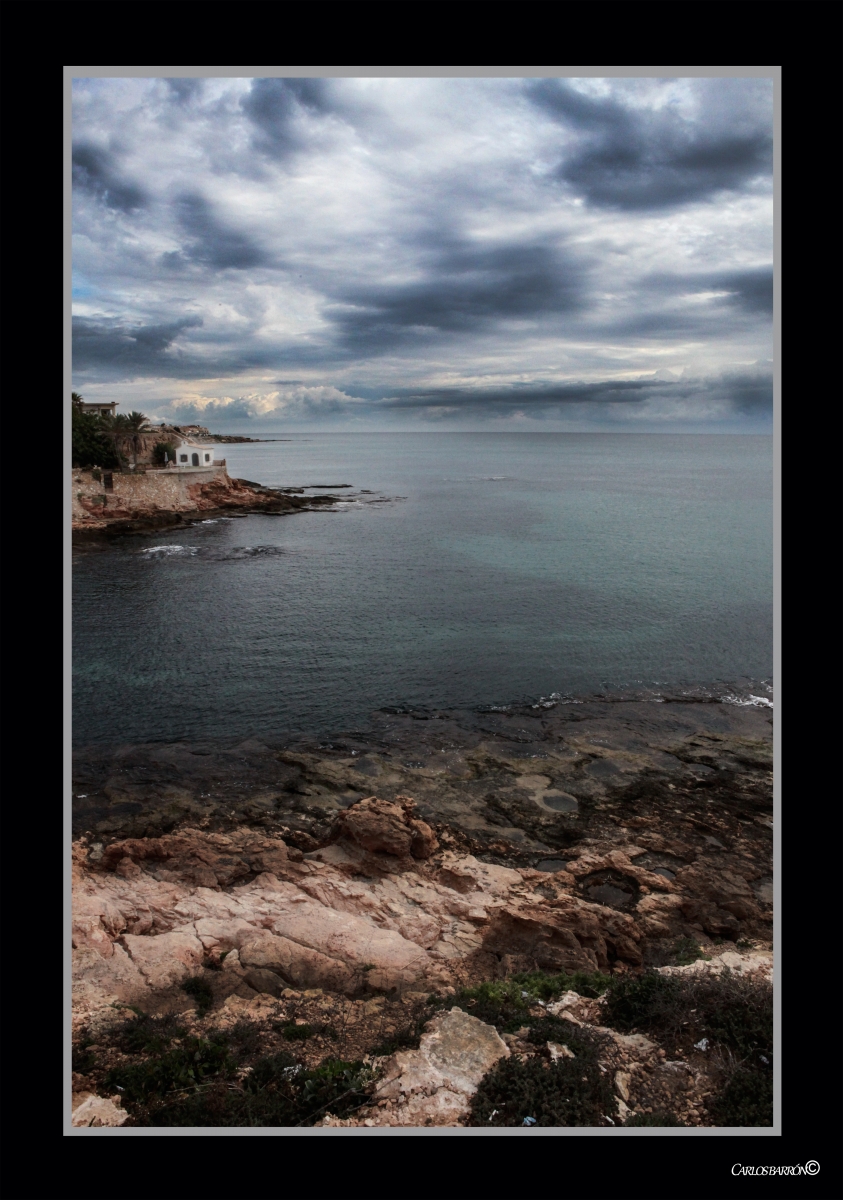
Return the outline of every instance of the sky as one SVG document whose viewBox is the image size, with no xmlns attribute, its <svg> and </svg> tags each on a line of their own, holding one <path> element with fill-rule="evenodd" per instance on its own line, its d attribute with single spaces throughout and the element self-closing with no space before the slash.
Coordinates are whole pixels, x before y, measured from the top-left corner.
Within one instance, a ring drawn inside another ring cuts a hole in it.
<svg viewBox="0 0 843 1200">
<path fill-rule="evenodd" d="M 91 400 L 114 400 L 155 420 L 200 422 L 215 431 L 348 429 L 769 431 L 772 418 L 772 81 L 768 79 L 400 79 L 245 78 L 169 79 L 89 78 L 73 83 L 73 388 Z"/>
</svg>

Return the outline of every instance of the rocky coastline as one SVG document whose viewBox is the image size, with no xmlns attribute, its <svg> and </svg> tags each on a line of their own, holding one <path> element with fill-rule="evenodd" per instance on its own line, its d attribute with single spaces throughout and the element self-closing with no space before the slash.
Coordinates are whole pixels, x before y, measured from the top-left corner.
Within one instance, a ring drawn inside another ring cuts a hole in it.
<svg viewBox="0 0 843 1200">
<path fill-rule="evenodd" d="M 329 494 L 307 497 L 300 488 L 269 488 L 254 482 L 230 477 L 223 464 L 207 470 L 191 473 L 160 469 L 121 474 L 77 469 L 72 472 L 72 538 L 74 542 L 84 542 L 133 533 L 140 533 L 189 524 L 213 516 L 263 514 L 280 515 L 323 508 L 335 504 L 339 498 Z"/>
<path fill-rule="evenodd" d="M 769 984 L 772 966 L 772 730 L 770 710 L 675 697 L 661 702 L 600 700 L 475 714 L 384 712 L 368 728 L 323 742 L 87 748 L 75 754 L 73 823 L 74 1099 L 75 1124 L 166 1124 L 179 1105 L 131 1083 L 159 1051 L 127 1051 L 128 1030 L 179 1028 L 168 1063 L 192 1037 L 198 1046 L 228 1046 L 226 1063 L 186 1091 L 230 1106 L 221 1079 L 248 1105 L 286 1102 L 309 1126 L 471 1125 L 506 1073 L 540 1071 L 540 1081 L 561 1078 L 570 1057 L 594 1063 L 593 1115 L 555 1123 L 723 1125 L 723 1090 L 748 1067 L 702 1018 L 688 1014 L 669 1028 L 621 1021 L 624 981 L 694 979 L 692 1015 L 703 1011 L 717 987 L 745 1012 Z M 298 1076 L 326 1089 L 326 1103 L 304 1113 L 290 1099 Z M 325 1083 L 339 1063 L 355 1076 L 349 1091 Z M 275 1111 L 259 1124 L 300 1123 Z M 275 1081 L 255 1088 L 274 1062 Z M 235 1048 L 250 1029 L 249 1052 Z"/>
</svg>

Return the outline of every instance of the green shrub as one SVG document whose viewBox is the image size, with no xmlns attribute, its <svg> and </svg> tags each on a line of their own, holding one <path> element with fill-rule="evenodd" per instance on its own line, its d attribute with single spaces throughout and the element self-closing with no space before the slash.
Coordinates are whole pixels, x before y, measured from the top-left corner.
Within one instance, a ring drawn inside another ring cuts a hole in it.
<svg viewBox="0 0 843 1200">
<path fill-rule="evenodd" d="M 524 1023 L 527 1015 L 528 1004 L 519 985 L 511 981 L 491 981 L 474 987 L 460 990 L 450 1003 L 464 1010 L 484 1022 L 505 1030 L 517 1028 Z"/>
<path fill-rule="evenodd" d="M 626 975 L 612 980 L 606 1003 L 606 1021 L 608 1025 L 623 1031 L 637 1029 L 662 1030 L 671 1026 L 677 1018 L 677 1011 L 681 1006 L 682 984 L 676 976 L 663 976 L 653 970 L 639 975 Z"/>
<path fill-rule="evenodd" d="M 164 465 L 165 459 L 165 453 L 170 462 L 176 462 L 176 448 L 170 441 L 160 441 L 154 446 L 152 454 L 153 462 L 160 465 Z"/>
<path fill-rule="evenodd" d="M 523 1060 L 516 1057 L 501 1060 L 481 1081 L 472 1100 L 469 1125 L 481 1127 L 503 1127 L 522 1126 L 526 1117 L 531 1117 L 539 1127 L 579 1126 L 606 1126 L 612 1123 L 606 1118 L 617 1110 L 610 1075 L 600 1072 L 598 1058 L 600 1039 L 564 1022 L 566 1026 L 565 1041 L 575 1058 L 560 1058 L 555 1063 L 538 1056 Z M 537 1036 L 543 1036 L 550 1026 L 545 1026 Z"/>
<path fill-rule="evenodd" d="M 288 1055 L 283 1053 L 261 1059 L 246 1078 L 242 1090 L 231 1090 L 219 1082 L 192 1095 L 151 1108 L 144 1122 L 157 1127 L 230 1127 L 305 1127 L 315 1125 L 328 1111 L 343 1118 L 369 1099 L 366 1089 L 372 1074 L 359 1062 L 331 1060 L 312 1070 L 306 1070 Z"/>
<path fill-rule="evenodd" d="M 159 1017 L 153 1017 L 140 1010 L 136 1019 L 127 1021 L 118 1034 L 120 1046 L 128 1053 L 159 1053 L 168 1047 L 173 1039 L 183 1037 L 186 1031 L 178 1023 L 178 1018 L 170 1014 Z"/>
<path fill-rule="evenodd" d="M 309 1024 L 298 1025 L 292 1022 L 279 1027 L 279 1031 L 287 1041 L 306 1040 L 314 1036 L 316 1030 Z"/>
<path fill-rule="evenodd" d="M 708 1038 L 711 1048 L 720 1048 L 738 1064 L 710 1105 L 710 1115 L 717 1126 L 755 1127 L 772 1125 L 773 992 L 770 983 L 743 978 L 725 971 L 720 975 L 662 976 L 654 972 L 613 981 L 608 997 L 606 1023 L 620 1029 L 640 1029 L 653 1034 L 672 1048 L 682 1044 L 688 1047 Z"/>
<path fill-rule="evenodd" d="M 702 950 L 699 944 L 695 939 L 686 936 L 678 940 L 673 948 L 673 954 L 676 965 L 689 965 L 704 956 Z"/>
<path fill-rule="evenodd" d="M 568 990 L 593 998 L 601 994 L 610 985 L 610 977 L 597 973 L 549 974 L 542 971 L 515 975 L 506 980 L 486 982 L 475 987 L 461 990 L 451 1002 L 487 1023 L 507 1031 L 528 1023 L 528 1010 L 540 1001 L 549 1002 Z"/>
<path fill-rule="evenodd" d="M 696 1012 L 693 1017 L 697 1027 L 714 1041 L 740 1056 L 757 1059 L 760 1054 L 771 1055 L 773 1043 L 773 993 L 771 984 L 752 981 L 724 972 L 722 976 L 699 977 L 688 989 L 688 1000 Z"/>
<path fill-rule="evenodd" d="M 585 1056 L 590 1061 L 595 1060 L 600 1050 L 609 1044 L 606 1037 L 578 1027 L 571 1022 L 558 1017 L 546 1016 L 546 1017 L 529 1019 L 529 1031 L 524 1040 L 535 1045 L 544 1046 L 548 1041 L 567 1045 L 570 1050 L 579 1057 Z"/>
<path fill-rule="evenodd" d="M 554 1000 L 567 991 L 573 991 L 583 996 L 594 999 L 603 994 L 610 987 L 611 977 L 598 972 L 582 972 L 550 974 L 539 971 L 511 976 L 513 982 L 517 984 L 532 997 L 546 1001 Z"/>
<path fill-rule="evenodd" d="M 654 971 L 613 980 L 609 990 L 606 1008 L 606 1023 L 620 1030 L 637 1029 L 650 1032 L 675 1045 L 681 1042 L 697 1042 L 704 1037 L 742 1057 L 752 1057 L 772 1050 L 773 1022 L 773 997 L 771 984 L 740 977 L 725 971 L 721 975 L 663 976 Z"/>
<path fill-rule="evenodd" d="M 111 469 L 120 467 L 120 460 L 115 450 L 113 441 L 107 436 L 103 422 L 97 415 L 83 412 L 75 403 L 72 407 L 72 466 L 82 468 L 96 466 Z"/>
<path fill-rule="evenodd" d="M 203 1015 L 211 1008 L 213 1001 L 213 994 L 209 985 L 202 976 L 194 976 L 184 981 L 181 986 L 183 991 L 193 998 L 197 1004 L 198 1015 Z"/>
<path fill-rule="evenodd" d="M 229 1077 L 236 1068 L 236 1063 L 229 1052 L 226 1037 L 217 1034 L 209 1039 L 194 1037 L 186 1039 L 181 1046 L 141 1063 L 113 1068 L 105 1077 L 105 1086 L 119 1089 L 127 1100 L 141 1102 L 154 1095 L 163 1096 L 170 1092 L 185 1089 L 191 1090 L 214 1076 Z"/>
<path fill-rule="evenodd" d="M 723 1090 L 710 1106 L 711 1117 L 719 1127 L 768 1127 L 773 1125 L 773 1082 L 772 1069 L 752 1069 L 740 1068 L 733 1075 Z"/>
</svg>

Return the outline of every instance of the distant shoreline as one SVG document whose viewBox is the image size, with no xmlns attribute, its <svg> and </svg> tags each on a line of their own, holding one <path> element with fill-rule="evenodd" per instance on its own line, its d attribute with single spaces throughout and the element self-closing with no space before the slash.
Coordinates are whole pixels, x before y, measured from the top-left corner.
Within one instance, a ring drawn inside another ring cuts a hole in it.
<svg viewBox="0 0 843 1200">
<path fill-rule="evenodd" d="M 267 439 L 253 438 L 235 435 L 219 435 L 209 434 L 206 439 L 220 443 L 247 443 L 270 442 L 289 442 L 294 439 Z"/>
</svg>

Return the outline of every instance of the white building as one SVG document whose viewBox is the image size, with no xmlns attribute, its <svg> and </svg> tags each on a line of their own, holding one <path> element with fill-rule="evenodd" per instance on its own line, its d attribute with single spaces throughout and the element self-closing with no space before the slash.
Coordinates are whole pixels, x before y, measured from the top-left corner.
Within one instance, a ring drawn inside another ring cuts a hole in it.
<svg viewBox="0 0 843 1200">
<path fill-rule="evenodd" d="M 191 439 L 182 437 L 176 446 L 176 466 L 181 469 L 188 468 L 206 468 L 214 464 L 214 450 L 213 446 L 196 442 Z"/>
<path fill-rule="evenodd" d="M 83 413 L 91 413 L 104 416 L 114 416 L 118 402 L 105 403 L 104 402 L 96 403 L 82 401 L 80 406 Z"/>
</svg>

